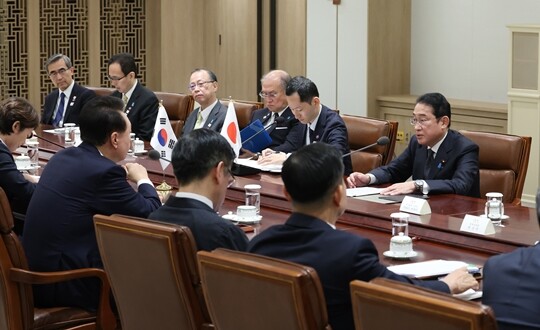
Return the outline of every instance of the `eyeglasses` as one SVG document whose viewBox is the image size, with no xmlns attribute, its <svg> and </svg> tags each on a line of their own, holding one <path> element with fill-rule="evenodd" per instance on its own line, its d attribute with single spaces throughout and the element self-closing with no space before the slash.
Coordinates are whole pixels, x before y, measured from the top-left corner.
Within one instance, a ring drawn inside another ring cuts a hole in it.
<svg viewBox="0 0 540 330">
<path fill-rule="evenodd" d="M 212 80 L 208 80 L 210 81 L 203 81 L 195 83 L 192 83 L 188 85 L 188 89 L 191 91 L 193 91 L 197 88 L 201 89 L 202 88 L 203 88 L 205 84 L 210 83 L 216 82 Z"/>
<path fill-rule="evenodd" d="M 53 71 L 48 74 L 49 77 L 51 78 L 57 75 L 62 75 L 68 71 L 68 68 L 62 68 L 57 71 Z"/>
<path fill-rule="evenodd" d="M 428 123 L 434 118 L 422 118 L 418 119 L 414 117 L 413 117 L 411 118 L 410 119 L 410 123 L 412 126 L 416 126 L 416 124 L 418 124 L 422 127 L 424 127 L 428 125 Z"/>
<path fill-rule="evenodd" d="M 274 98 L 279 94 L 276 92 L 272 92 L 268 93 L 261 91 L 259 94 L 259 96 L 263 99 L 270 98 Z"/>
<path fill-rule="evenodd" d="M 108 77 L 107 75 L 108 80 L 113 81 L 119 81 L 126 77 L 128 75 L 125 75 L 121 77 L 116 77 L 108 75 Z"/>
<path fill-rule="evenodd" d="M 235 182 L 235 177 L 232 173 L 231 168 L 227 168 L 229 174 L 231 178 L 230 179 L 228 183 L 227 188 L 230 188 Z"/>
</svg>

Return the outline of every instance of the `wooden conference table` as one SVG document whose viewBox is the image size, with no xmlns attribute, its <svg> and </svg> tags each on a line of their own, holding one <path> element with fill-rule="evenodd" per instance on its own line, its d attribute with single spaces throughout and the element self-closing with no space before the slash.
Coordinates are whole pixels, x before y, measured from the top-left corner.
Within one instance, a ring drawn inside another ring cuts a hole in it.
<svg viewBox="0 0 540 330">
<path fill-rule="evenodd" d="M 430 196 L 428 201 L 432 211 L 429 215 L 411 217 L 409 225 L 409 234 L 413 239 L 414 248 L 418 253 L 417 257 L 404 260 L 396 260 L 385 257 L 381 254 L 388 249 L 391 236 L 391 227 L 390 214 L 399 211 L 399 204 L 382 204 L 348 197 L 348 205 L 346 211 L 339 219 L 337 224 L 338 230 L 345 230 L 371 239 L 377 248 L 382 262 L 387 265 L 435 259 L 461 260 L 471 264 L 482 265 L 489 256 L 514 250 L 515 248 L 533 245 L 540 237 L 540 231 L 535 209 L 518 206 L 505 205 L 505 212 L 509 217 L 501 227 L 497 226 L 495 235 L 483 236 L 459 231 L 463 218 L 466 214 L 479 215 L 484 213 L 485 199 L 453 195 Z M 236 177 L 236 181 L 228 190 L 225 201 L 220 210 L 220 214 L 225 214 L 229 211 L 235 211 L 237 206 L 244 203 L 244 185 L 256 183 L 261 185 L 261 214 L 263 218 L 260 225 L 256 227 L 255 232 L 260 232 L 272 225 L 285 222 L 292 210 L 282 191 L 283 185 L 280 174 L 262 173 L 244 177 Z M 177 185 L 170 165 L 163 172 L 159 162 L 149 159 L 146 155 L 136 156 L 128 156 L 124 162 L 137 162 L 146 167 L 151 180 L 157 184 L 163 181 L 174 187 Z M 43 168 L 48 160 L 61 148 L 40 139 L 40 163 Z M 64 146 L 64 135 L 49 133 L 40 128 L 36 133 L 49 140 Z"/>
</svg>

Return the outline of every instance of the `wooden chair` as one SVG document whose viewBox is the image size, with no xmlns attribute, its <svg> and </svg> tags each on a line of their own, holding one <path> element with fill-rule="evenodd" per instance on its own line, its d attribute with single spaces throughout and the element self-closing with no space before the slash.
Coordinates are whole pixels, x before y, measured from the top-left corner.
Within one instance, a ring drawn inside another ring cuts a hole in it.
<svg viewBox="0 0 540 330">
<path fill-rule="evenodd" d="M 474 330 L 497 330 L 495 318 L 491 308 L 475 302 L 466 301 L 441 293 L 409 284 L 381 278 L 377 278 L 369 282 L 356 280 L 350 283 L 355 327 L 359 330 L 382 330 L 402 328 L 420 330 L 463 330 L 467 329 Z"/>
<path fill-rule="evenodd" d="M 258 109 L 262 109 L 264 106 L 264 104 L 260 102 L 240 100 L 233 100 L 234 105 L 237 117 L 239 128 L 241 129 L 249 125 L 251 120 L 252 112 Z M 228 107 L 229 99 L 220 99 L 221 103 Z"/>
<path fill-rule="evenodd" d="M 491 191 L 503 193 L 503 202 L 517 205 L 521 205 L 521 197 L 526 177 L 532 140 L 531 137 L 497 133 L 461 130 L 460 132 L 479 146 L 480 189 L 482 196 Z"/>
<path fill-rule="evenodd" d="M 372 118 L 348 115 L 341 115 L 344 121 L 348 131 L 349 149 L 353 151 L 376 142 L 379 137 L 383 136 L 387 136 L 390 141 L 387 145 L 381 146 L 375 146 L 363 151 L 352 154 L 351 156 L 353 171 L 358 172 L 366 173 L 375 168 L 387 164 L 392 160 L 396 142 L 398 123 L 394 121 L 390 121 Z"/>
<path fill-rule="evenodd" d="M 191 95 L 176 93 L 159 92 L 155 92 L 156 96 L 162 103 L 167 112 L 168 117 L 171 124 L 172 128 L 175 134 L 178 138 L 181 133 L 186 120 L 189 114 L 193 110 L 194 104 L 194 100 Z"/>
<path fill-rule="evenodd" d="M 94 221 L 97 240 L 106 272 L 109 277 L 123 329 L 208 329 L 212 328 L 202 293 L 196 258 L 196 246 L 190 230 L 186 227 L 143 219 L 114 215 L 110 216 L 96 215 Z"/>
<path fill-rule="evenodd" d="M 327 314 L 324 296 L 318 275 L 312 268 L 289 262 L 263 256 L 223 249 L 217 249 L 212 252 L 200 251 L 198 253 L 200 271 L 204 294 L 211 317 L 217 329 L 224 330 L 265 330 L 286 329 L 290 330 L 301 329 L 310 330 L 329 329 Z"/>
<path fill-rule="evenodd" d="M 65 329 L 78 326 L 77 329 L 115 329 L 116 322 L 109 304 L 109 295 L 110 287 L 105 272 L 100 269 L 93 268 L 54 272 L 38 272 L 30 271 L 24 251 L 18 237 L 13 231 L 13 219 L 9 202 L 3 189 L 0 188 L 0 232 L 1 236 L 0 245 L 0 329 L 18 330 L 23 329 Z M 79 308 L 68 307 L 34 308 L 32 284 L 51 284 L 86 277 L 98 277 L 102 284 L 99 305 L 97 314 L 88 312 Z"/>
</svg>

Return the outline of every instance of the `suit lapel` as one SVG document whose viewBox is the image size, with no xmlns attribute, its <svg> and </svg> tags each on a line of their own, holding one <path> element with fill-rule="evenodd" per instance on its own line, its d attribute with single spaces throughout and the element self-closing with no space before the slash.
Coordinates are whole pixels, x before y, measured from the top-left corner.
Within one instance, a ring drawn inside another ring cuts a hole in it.
<svg viewBox="0 0 540 330">
<path fill-rule="evenodd" d="M 210 129 L 214 123 L 221 107 L 222 106 L 220 102 L 218 101 L 214 107 L 212 109 L 206 121 L 205 122 L 203 127 L 208 128 Z"/>
</svg>

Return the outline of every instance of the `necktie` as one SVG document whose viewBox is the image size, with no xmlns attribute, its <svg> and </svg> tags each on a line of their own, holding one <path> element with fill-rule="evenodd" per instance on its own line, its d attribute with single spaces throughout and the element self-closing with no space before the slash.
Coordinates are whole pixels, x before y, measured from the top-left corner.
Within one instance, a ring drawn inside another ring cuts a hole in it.
<svg viewBox="0 0 540 330">
<path fill-rule="evenodd" d="M 203 118 L 201 110 L 199 109 L 197 116 L 197 120 L 195 124 L 194 129 L 198 129 L 202 127 L 203 125 Z"/>
<path fill-rule="evenodd" d="M 128 98 L 126 94 L 123 94 L 122 98 L 124 105 L 124 112 L 126 108 L 128 103 Z"/>
<path fill-rule="evenodd" d="M 59 127 L 63 117 L 64 109 L 64 105 L 65 95 L 62 91 L 60 94 L 60 100 L 55 117 L 52 124 L 53 124 L 54 127 Z"/>
<path fill-rule="evenodd" d="M 313 143 L 317 141 L 315 140 L 316 138 L 315 131 L 313 129 L 309 128 L 310 143 Z"/>
<path fill-rule="evenodd" d="M 434 158 L 435 153 L 434 152 L 432 149 L 428 149 L 427 151 L 427 155 L 425 167 L 424 172 L 424 179 L 428 179 L 430 175 L 431 165 Z"/>
</svg>

